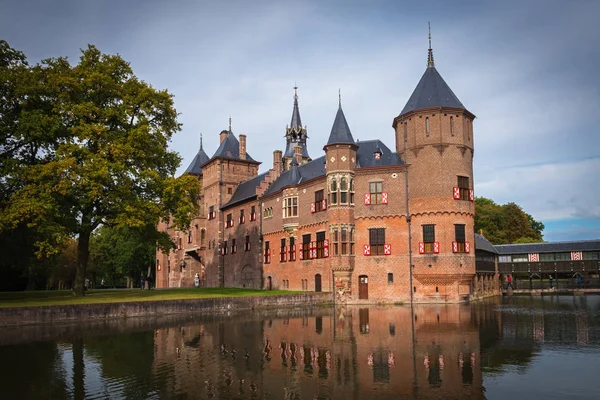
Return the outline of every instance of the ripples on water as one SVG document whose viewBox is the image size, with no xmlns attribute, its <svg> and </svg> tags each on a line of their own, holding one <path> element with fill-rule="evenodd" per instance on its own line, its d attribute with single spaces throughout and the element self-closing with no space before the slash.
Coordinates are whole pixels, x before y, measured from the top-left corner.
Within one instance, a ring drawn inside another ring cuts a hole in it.
<svg viewBox="0 0 600 400">
<path fill-rule="evenodd" d="M 401 398 L 432 399 L 600 399 L 600 385 L 594 385 L 600 365 L 600 297 L 512 297 L 465 305 L 440 305 L 408 307 L 354 307 L 247 313 L 225 316 L 186 316 L 91 323 L 3 328 L 0 332 L 0 398 L 5 399 L 185 399 L 393 399 Z"/>
</svg>

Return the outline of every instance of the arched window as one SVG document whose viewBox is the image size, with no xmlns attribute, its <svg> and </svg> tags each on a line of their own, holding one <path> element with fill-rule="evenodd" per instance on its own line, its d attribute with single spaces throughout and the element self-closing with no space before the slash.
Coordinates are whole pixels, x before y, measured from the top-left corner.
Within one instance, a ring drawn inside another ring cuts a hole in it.
<svg viewBox="0 0 600 400">
<path fill-rule="evenodd" d="M 350 179 L 350 204 L 354 204 L 354 180 L 352 179 Z"/>
<path fill-rule="evenodd" d="M 340 182 L 340 203 L 343 204 L 347 204 L 348 202 L 348 182 L 347 178 L 342 178 Z"/>
<path fill-rule="evenodd" d="M 337 198 L 337 183 L 336 179 L 332 179 L 330 186 L 330 204 L 332 205 L 336 205 L 338 201 Z"/>
<path fill-rule="evenodd" d="M 429 136 L 430 132 L 430 126 L 429 117 L 426 117 L 426 135 Z"/>
<path fill-rule="evenodd" d="M 450 131 L 451 135 L 454 135 L 454 123 L 452 115 L 450 118 Z"/>
</svg>

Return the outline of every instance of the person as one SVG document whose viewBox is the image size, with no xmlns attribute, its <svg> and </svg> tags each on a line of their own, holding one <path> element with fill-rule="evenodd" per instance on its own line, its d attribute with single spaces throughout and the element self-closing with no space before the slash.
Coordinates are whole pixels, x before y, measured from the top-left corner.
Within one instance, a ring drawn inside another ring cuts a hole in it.
<svg viewBox="0 0 600 400">
<path fill-rule="evenodd" d="M 105 282 L 103 277 L 101 280 L 101 289 L 104 289 L 104 282 Z"/>
<path fill-rule="evenodd" d="M 144 285 L 145 281 L 143 275 L 140 279 L 140 287 L 143 291 L 144 288 Z"/>
<path fill-rule="evenodd" d="M 581 275 L 578 275 L 577 282 L 578 288 L 581 288 L 582 286 L 582 282 L 583 280 Z"/>
<path fill-rule="evenodd" d="M 553 287 L 553 277 L 551 274 L 549 277 L 549 286 L 551 290 Z"/>
<path fill-rule="evenodd" d="M 514 289 L 512 283 L 512 279 L 511 275 L 507 275 L 507 284 L 506 288 L 508 291 L 509 285 L 511 289 Z"/>
<path fill-rule="evenodd" d="M 148 276 L 147 280 L 148 282 L 148 288 L 149 290 L 152 289 L 152 276 Z"/>
<path fill-rule="evenodd" d="M 199 287 L 200 279 L 199 280 L 199 275 L 200 274 L 196 273 L 194 279 L 194 285 L 197 289 Z"/>
</svg>

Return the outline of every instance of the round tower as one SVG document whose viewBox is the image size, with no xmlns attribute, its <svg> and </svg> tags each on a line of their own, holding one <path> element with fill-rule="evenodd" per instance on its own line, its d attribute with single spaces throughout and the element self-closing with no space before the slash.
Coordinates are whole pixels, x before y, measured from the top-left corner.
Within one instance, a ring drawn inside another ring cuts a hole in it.
<svg viewBox="0 0 600 400">
<path fill-rule="evenodd" d="M 473 162 L 473 133 L 472 124 L 475 116 L 465 108 L 435 68 L 430 36 L 427 67 L 422 77 L 401 113 L 393 121 L 396 138 L 396 150 L 408 165 L 409 211 L 411 218 L 413 293 L 415 301 L 464 301 L 471 293 L 471 282 L 475 272 Z"/>
</svg>

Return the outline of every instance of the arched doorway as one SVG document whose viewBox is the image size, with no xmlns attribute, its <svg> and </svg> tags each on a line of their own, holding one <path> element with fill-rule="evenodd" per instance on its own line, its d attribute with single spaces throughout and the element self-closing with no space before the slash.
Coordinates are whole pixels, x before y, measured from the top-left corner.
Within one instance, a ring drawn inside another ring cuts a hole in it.
<svg viewBox="0 0 600 400">
<path fill-rule="evenodd" d="M 359 276 L 359 299 L 368 299 L 368 278 L 366 275 L 363 275 Z"/>
<path fill-rule="evenodd" d="M 315 292 L 321 292 L 322 290 L 321 280 L 321 276 L 320 274 L 316 274 L 315 277 Z"/>
<path fill-rule="evenodd" d="M 272 278 L 269 276 L 267 279 L 267 290 L 272 290 Z"/>
</svg>

